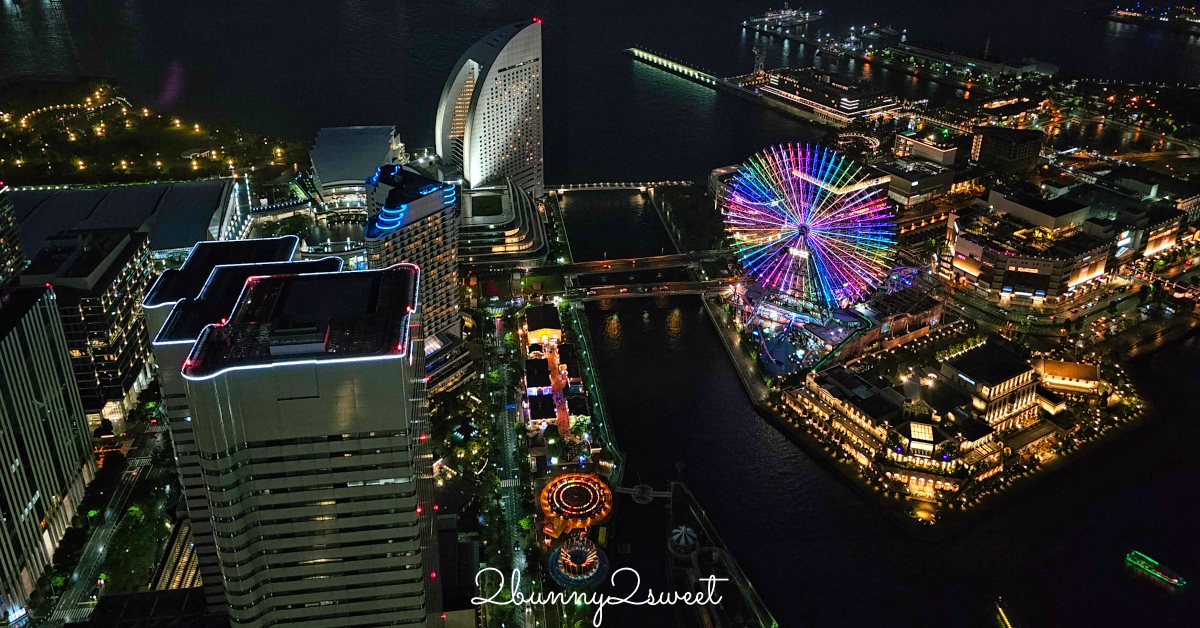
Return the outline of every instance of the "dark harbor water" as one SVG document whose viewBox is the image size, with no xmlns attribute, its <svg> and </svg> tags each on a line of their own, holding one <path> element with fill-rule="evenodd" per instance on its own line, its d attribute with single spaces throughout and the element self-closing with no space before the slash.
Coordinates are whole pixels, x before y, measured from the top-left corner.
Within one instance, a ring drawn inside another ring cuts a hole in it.
<svg viewBox="0 0 1200 628">
<path fill-rule="evenodd" d="M 754 46 L 765 48 L 768 66 L 807 64 L 814 52 L 808 47 L 743 31 L 740 21 L 777 3 L 752 0 L 700 3 L 681 0 L 637 1 L 456 0 L 439 4 L 406 0 L 172 0 L 30 0 L 23 10 L 6 0 L 0 2 L 0 80 L 21 74 L 113 76 L 136 101 L 201 119 L 229 123 L 304 140 L 323 126 L 394 123 L 410 147 L 432 145 L 434 113 L 445 78 L 460 54 L 476 39 L 504 22 L 544 17 L 546 165 L 549 182 L 691 178 L 720 165 L 735 163 L 770 142 L 811 139 L 812 128 L 738 99 L 713 92 L 633 62 L 621 50 L 633 46 L 647 47 L 725 75 L 750 71 Z M 1200 39 L 1144 26 L 1111 23 L 1081 14 L 1091 0 L 985 2 L 934 0 L 917 3 L 852 0 L 805 6 L 827 10 L 819 29 L 839 33 L 851 24 L 877 23 L 908 29 L 909 41 L 933 43 L 964 51 L 982 49 L 989 39 L 992 55 L 1005 58 L 1036 57 L 1077 75 L 1200 81 Z M 853 67 L 854 72 L 877 72 L 882 82 L 905 97 L 941 100 L 959 97 L 956 90 L 882 70 Z"/>
<path fill-rule="evenodd" d="M 1193 626 L 1200 615 L 1195 590 L 1174 597 L 1125 573 L 1120 562 L 1127 551 L 1137 548 L 1200 581 L 1200 456 L 1200 401 L 1193 393 L 1200 378 L 1200 351 L 1180 342 L 1133 365 L 1163 415 L 1123 441 L 1058 476 L 953 540 L 933 544 L 907 536 L 754 413 L 697 298 L 658 297 L 591 304 L 587 310 L 610 409 L 636 479 L 662 484 L 677 465 L 782 626 L 990 626 L 990 603 L 1002 594 L 1020 615 L 1022 626 Z M 814 128 L 634 63 L 620 51 L 633 45 L 649 47 L 726 75 L 750 70 L 756 40 L 737 24 L 775 2 L 694 3 L 681 0 L 600 2 L 343 0 L 174 0 L 32 0 L 25 10 L 0 0 L 0 78 L 31 74 L 114 76 L 133 99 L 160 108 L 305 140 L 323 126 L 395 123 L 410 147 L 432 144 L 434 110 L 447 72 L 471 42 L 503 22 L 544 17 L 546 164 L 549 182 L 686 179 L 739 160 L 770 142 L 813 139 Z M 990 37 L 992 50 L 1003 57 L 1035 56 L 1076 74 L 1200 81 L 1200 46 L 1194 37 L 1082 17 L 1077 3 L 850 0 L 828 5 L 823 30 L 872 21 L 908 28 L 911 39 L 976 50 Z M 568 211 L 571 244 L 578 259 L 657 254 L 669 245 L 651 208 L 628 206 L 627 197 L 598 195 Z M 955 98 L 955 90 L 896 76 L 888 83 L 910 97 Z M 764 40 L 769 65 L 800 64 L 811 51 Z"/>
<path fill-rule="evenodd" d="M 991 626 L 995 596 L 1002 595 L 1022 626 L 1192 626 L 1200 611 L 1195 590 L 1176 596 L 1123 570 L 1122 560 L 1127 551 L 1138 548 L 1193 579 L 1200 573 L 1200 542 L 1195 533 L 1199 508 L 1200 459 L 1194 451 L 1200 435 L 1200 404 L 1188 394 L 1200 376 L 1196 346 L 1175 346 L 1136 362 L 1133 369 L 1149 394 L 1166 411 L 1147 425 L 995 511 L 984 522 L 947 541 L 931 543 L 911 537 L 755 414 L 697 297 L 660 297 L 594 303 L 586 308 L 608 403 L 620 444 L 628 454 L 627 477 L 659 485 L 675 477 L 676 463 L 684 463 L 683 476 L 782 626 Z"/>
<path fill-rule="evenodd" d="M 624 258 L 676 252 L 656 211 L 644 195 L 636 192 L 612 191 L 584 191 L 565 193 L 560 205 L 567 225 L 572 255 L 576 262 Z M 620 234 L 614 237 L 608 234 Z"/>
<path fill-rule="evenodd" d="M 727 543 L 782 626 L 992 626 L 996 596 L 1002 596 L 1021 627 L 1192 625 L 1200 610 L 1195 590 L 1175 595 L 1128 573 L 1122 563 L 1125 553 L 1137 548 L 1195 579 L 1200 572 L 1200 539 L 1192 532 L 1200 522 L 1200 496 L 1194 488 L 1200 480 L 1200 400 L 1190 393 L 1200 379 L 1200 338 L 1183 341 L 1133 361 L 1131 371 L 1159 411 L 1154 418 L 987 515 L 986 520 L 945 541 L 931 542 L 911 537 L 851 490 L 839 477 L 800 449 L 756 414 L 698 297 L 657 297 L 592 302 L 586 311 L 606 398 L 621 448 L 628 453 L 628 481 L 661 485 L 677 477 L 677 466 Z M 586 222 L 589 241 L 602 248 L 649 237 L 628 232 L 642 208 L 632 200 L 625 205 L 602 204 L 606 223 Z M 656 252 L 644 247 L 630 253 L 644 256 Z M 568 227 L 581 226 L 567 213 Z"/>
</svg>

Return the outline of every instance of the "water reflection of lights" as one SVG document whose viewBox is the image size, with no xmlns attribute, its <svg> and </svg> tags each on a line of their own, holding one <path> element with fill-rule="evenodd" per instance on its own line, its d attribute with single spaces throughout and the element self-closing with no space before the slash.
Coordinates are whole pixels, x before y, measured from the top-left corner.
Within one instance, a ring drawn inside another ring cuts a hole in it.
<svg viewBox="0 0 1200 628">
<path fill-rule="evenodd" d="M 621 334 L 619 316 L 616 312 L 606 318 L 605 325 L 605 336 L 611 339 L 618 339 Z"/>
<path fill-rule="evenodd" d="M 682 335 L 683 327 L 683 318 L 681 310 L 676 306 L 668 314 L 666 321 L 668 338 L 673 341 L 680 339 Z"/>
</svg>

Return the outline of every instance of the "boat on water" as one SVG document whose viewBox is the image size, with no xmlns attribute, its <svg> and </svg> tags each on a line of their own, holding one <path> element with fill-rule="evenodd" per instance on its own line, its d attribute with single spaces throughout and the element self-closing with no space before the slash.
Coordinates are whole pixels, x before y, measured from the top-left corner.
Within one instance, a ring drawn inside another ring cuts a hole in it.
<svg viewBox="0 0 1200 628">
<path fill-rule="evenodd" d="M 819 46 L 815 54 L 818 56 L 823 56 L 826 58 L 840 58 L 846 56 L 846 52 L 840 47 L 836 41 L 828 40 Z"/>
<path fill-rule="evenodd" d="M 1137 572 L 1145 574 L 1161 582 L 1177 588 L 1182 587 L 1187 583 L 1180 575 L 1146 555 L 1138 551 L 1130 551 L 1125 558 L 1125 564 Z"/>
<path fill-rule="evenodd" d="M 996 618 L 996 622 L 999 628 L 1016 628 L 1016 627 L 1010 618 L 1001 597 L 996 599 L 995 606 L 997 613 Z"/>
</svg>

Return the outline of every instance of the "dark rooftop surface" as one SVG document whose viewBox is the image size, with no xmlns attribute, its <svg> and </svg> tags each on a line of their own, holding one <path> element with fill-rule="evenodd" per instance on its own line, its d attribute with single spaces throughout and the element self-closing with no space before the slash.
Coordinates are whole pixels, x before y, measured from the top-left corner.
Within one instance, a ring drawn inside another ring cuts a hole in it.
<svg viewBox="0 0 1200 628">
<path fill-rule="evenodd" d="M 1068 259 L 1103 247 L 1107 247 L 1110 243 L 1098 237 L 1080 232 L 1056 241 L 1046 252 L 1050 255 Z"/>
<path fill-rule="evenodd" d="M 579 416 L 591 416 L 591 406 L 586 396 L 582 395 L 572 395 L 567 397 L 568 411 L 570 415 Z"/>
<path fill-rule="evenodd" d="M 1047 421 L 1043 421 L 1016 434 L 1005 441 L 1005 445 L 1015 452 L 1039 439 L 1060 430 L 1056 424 Z"/>
<path fill-rule="evenodd" d="M 974 381 L 987 386 L 993 386 L 1009 380 L 1033 369 L 1023 358 L 993 341 L 989 341 L 981 345 L 945 362 Z"/>
<path fill-rule="evenodd" d="M 573 344 L 567 343 L 560 343 L 557 348 L 560 363 L 561 362 L 574 361 L 579 359 L 579 355 L 577 347 Z"/>
<path fill-rule="evenodd" d="M 954 387 L 943 384 L 921 386 L 922 399 L 939 415 L 944 415 L 954 409 L 971 402 L 970 395 Z"/>
<path fill-rule="evenodd" d="M 880 317 L 888 317 L 899 314 L 907 314 L 916 315 L 930 310 L 938 305 L 939 301 L 923 289 L 918 287 L 909 287 L 902 290 L 884 295 L 870 302 L 869 309 Z"/>
<path fill-rule="evenodd" d="M 9 289 L 5 291 L 0 291 L 0 341 L 9 334 L 28 312 L 48 290 L 42 286 Z"/>
<path fill-rule="evenodd" d="M 241 240 L 197 242 L 181 268 L 164 270 L 147 293 L 143 301 L 144 306 L 152 307 L 175 302 L 185 298 L 197 298 L 213 271 L 218 265 L 240 264 L 256 264 L 291 260 L 300 239 L 292 234 L 283 237 Z"/>
<path fill-rule="evenodd" d="M 1035 391 L 1038 396 L 1050 403 L 1056 405 L 1065 402 L 1065 398 L 1062 396 L 1047 388 L 1043 384 L 1039 384 L 1036 388 Z"/>
<path fill-rule="evenodd" d="M 205 600 L 202 587 L 162 590 L 128 594 L 102 595 L 88 621 L 66 624 L 70 626 L 96 628 L 224 628 L 230 625 L 226 617 L 206 615 Z"/>
<path fill-rule="evenodd" d="M 208 229 L 214 215 L 232 191 L 229 179 L 169 184 L 153 184 L 82 189 L 16 191 L 12 194 L 16 217 L 20 226 L 23 249 L 31 256 L 41 249 L 44 241 L 51 236 L 65 230 L 78 229 L 148 229 L 152 247 L 157 250 L 185 248 L 210 238 Z"/>
<path fill-rule="evenodd" d="M 417 268 L 410 265 L 398 265 L 382 270 L 259 277 L 248 281 L 227 323 L 205 327 L 184 365 L 183 375 L 195 378 L 214 375 L 231 366 L 290 362 L 296 360 L 321 360 L 404 354 L 407 349 L 408 315 L 416 307 Z"/>
<path fill-rule="evenodd" d="M 853 397 L 847 400 L 865 414 L 873 419 L 876 424 L 878 424 L 900 415 L 900 407 L 884 398 L 878 394 L 874 394 L 863 398 L 857 398 Z"/>
<path fill-rule="evenodd" d="M 229 317 L 249 277 L 339 272 L 342 268 L 342 261 L 335 257 L 314 260 L 270 262 L 258 264 L 223 265 L 215 267 L 207 278 L 202 291 L 194 298 L 186 298 L 175 305 L 154 342 L 169 342 L 196 339 L 206 325 L 218 323 L 222 318 Z"/>
<path fill-rule="evenodd" d="M 1040 194 L 1026 193 L 1011 195 L 1010 200 L 1045 215 L 1056 218 L 1071 214 L 1087 208 L 1087 205 L 1063 196 L 1051 199 L 1043 198 Z"/>
<path fill-rule="evenodd" d="M 1120 165 L 1103 177 L 1109 180 L 1130 179 L 1148 184 L 1159 184 L 1159 195 L 1169 195 L 1175 198 L 1188 198 L 1200 194 L 1200 183 L 1186 180 L 1153 171 L 1143 167 Z"/>
<path fill-rule="evenodd" d="M 857 374 L 839 365 L 826 369 L 818 374 L 817 381 L 823 386 L 832 386 L 847 395 L 862 398 L 872 395 L 882 388 L 887 386 L 887 383 L 874 376 L 870 372 L 862 374 Z"/>
<path fill-rule="evenodd" d="M 551 386 L 551 380 L 549 371 L 548 360 L 544 358 L 534 358 L 526 360 L 525 364 L 526 372 L 526 387 L 544 387 Z"/>
<path fill-rule="evenodd" d="M 366 179 L 382 164 L 386 162 L 391 149 L 390 145 L 394 126 L 356 126 L 327 128 L 320 129 L 310 156 L 314 169 L 323 185 L 353 181 L 360 183 Z"/>
<path fill-rule="evenodd" d="M 1037 130 L 1015 129 L 1005 127 L 993 126 L 981 126 L 975 128 L 973 132 L 989 137 L 1007 142 L 1018 143 L 1031 142 L 1036 141 L 1040 143 L 1044 140 L 1045 134 L 1041 131 Z"/>
<path fill-rule="evenodd" d="M 555 419 L 557 415 L 552 395 L 541 395 L 528 398 L 531 420 Z"/>
<path fill-rule="evenodd" d="M 945 425 L 946 431 L 960 436 L 969 441 L 976 441 L 989 435 L 994 433 L 994 429 L 985 422 L 972 416 L 957 417 L 954 423 Z"/>
<path fill-rule="evenodd" d="M 528 326 L 528 330 L 531 332 L 541 329 L 552 329 L 561 330 L 562 328 L 560 319 L 557 307 L 550 305 L 540 305 L 536 306 L 530 306 L 526 311 L 526 318 Z"/>
<path fill-rule="evenodd" d="M 130 245 L 140 245 L 146 238 L 146 234 L 120 230 L 74 232 L 56 235 L 47 240 L 44 247 L 31 261 L 23 274 L 29 276 L 52 276 L 63 279 L 87 277 L 111 254 L 120 247 L 126 248 Z M 123 261 L 118 257 L 116 264 L 120 265 Z"/>
</svg>

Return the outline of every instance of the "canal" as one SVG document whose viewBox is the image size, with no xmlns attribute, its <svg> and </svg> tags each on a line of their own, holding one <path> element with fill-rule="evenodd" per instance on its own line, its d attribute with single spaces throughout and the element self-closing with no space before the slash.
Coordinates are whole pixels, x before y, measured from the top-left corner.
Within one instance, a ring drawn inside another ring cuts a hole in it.
<svg viewBox="0 0 1200 628">
<path fill-rule="evenodd" d="M 1127 551 L 1138 548 L 1195 580 L 1200 574 L 1200 542 L 1195 534 L 1200 461 L 1190 443 L 1198 443 L 1200 403 L 1186 392 L 1200 377 L 1200 351 L 1192 340 L 1139 359 L 1131 365 L 1148 396 L 1165 410 L 1152 421 L 991 513 L 983 522 L 941 543 L 919 540 L 902 531 L 823 466 L 766 423 L 755 413 L 697 297 L 657 297 L 593 302 L 586 311 L 609 410 L 619 442 L 628 455 L 627 483 L 646 482 L 660 486 L 681 473 L 782 626 L 976 626 L 991 622 L 993 600 L 1001 594 L 1024 626 L 1109 625 L 1182 625 L 1200 612 L 1193 592 L 1175 596 L 1124 572 L 1121 561 Z M 581 222 L 566 214 L 572 242 L 583 240 L 577 229 L 586 225 L 592 247 L 645 255 L 657 252 L 630 242 L 657 244 L 657 236 L 628 232 L 645 210 L 633 202 L 606 206 L 606 220 Z"/>
</svg>

